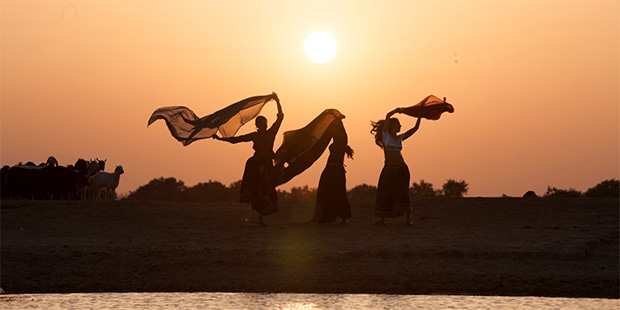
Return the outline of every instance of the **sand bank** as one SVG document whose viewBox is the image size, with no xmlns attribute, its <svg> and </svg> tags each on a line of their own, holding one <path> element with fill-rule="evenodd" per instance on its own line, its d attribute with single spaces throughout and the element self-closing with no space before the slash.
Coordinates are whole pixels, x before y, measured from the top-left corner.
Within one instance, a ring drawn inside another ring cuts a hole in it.
<svg viewBox="0 0 620 310">
<path fill-rule="evenodd" d="M 352 201 L 354 219 L 349 225 L 308 223 L 313 211 L 313 201 L 282 202 L 280 212 L 266 217 L 267 227 L 263 228 L 246 223 L 243 219 L 255 217 L 248 205 L 239 203 L 211 204 L 126 201 L 105 202 L 85 201 L 3 201 L 1 205 L 1 286 L 7 293 L 98 292 L 169 292 L 178 291 L 364 293 L 513 295 L 619 298 L 619 200 L 584 198 L 466 198 L 414 200 L 414 226 L 404 227 L 404 218 L 388 220 L 386 226 L 373 226 L 372 199 Z"/>
</svg>

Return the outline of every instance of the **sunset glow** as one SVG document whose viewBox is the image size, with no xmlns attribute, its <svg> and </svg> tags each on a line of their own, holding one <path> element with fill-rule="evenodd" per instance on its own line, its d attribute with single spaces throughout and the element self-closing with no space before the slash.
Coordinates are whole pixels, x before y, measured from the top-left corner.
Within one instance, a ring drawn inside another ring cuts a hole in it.
<svg viewBox="0 0 620 310">
<path fill-rule="evenodd" d="M 121 164 L 124 170 L 117 193 L 128 193 L 158 177 L 174 177 L 190 186 L 213 179 L 228 185 L 242 178 L 245 161 L 254 153 L 251 144 L 229 144 L 207 139 L 185 147 L 172 138 L 165 124 L 146 126 L 152 111 L 161 106 L 187 106 L 199 116 L 208 115 L 244 98 L 277 92 L 285 115 L 273 149 L 281 145 L 283 132 L 300 129 L 327 108 L 336 108 L 346 116 L 343 122 L 356 157 L 346 160 L 347 188 L 362 184 L 376 185 L 385 157 L 374 142 L 369 121 L 383 119 L 389 110 L 413 105 L 431 94 L 447 99 L 456 111 L 436 121 L 422 120 L 420 130 L 403 144 L 403 156 L 411 171 L 411 182 L 423 179 L 438 188 L 448 179 L 465 180 L 469 185 L 469 196 L 520 196 L 530 189 L 543 195 L 548 186 L 586 190 L 605 179 L 619 178 L 620 136 L 620 22 L 618 1 L 331 1 L 325 2 L 303 1 L 70 1 L 0 1 L 2 90 L 0 94 L 1 112 L 1 165 L 14 165 L 31 161 L 39 163 L 54 155 L 61 165 L 74 164 L 78 158 L 107 159 L 106 172 Z M 305 186 L 316 187 L 327 157 L 325 153 L 311 168 L 281 187 Z M 262 111 L 270 125 L 276 120 L 276 105 L 268 103 Z M 398 114 L 404 132 L 415 124 L 414 118 Z M 256 130 L 253 121 L 240 128 L 238 135 Z M 313 32 L 326 29 L 335 36 L 318 32 L 315 46 Z"/>
</svg>

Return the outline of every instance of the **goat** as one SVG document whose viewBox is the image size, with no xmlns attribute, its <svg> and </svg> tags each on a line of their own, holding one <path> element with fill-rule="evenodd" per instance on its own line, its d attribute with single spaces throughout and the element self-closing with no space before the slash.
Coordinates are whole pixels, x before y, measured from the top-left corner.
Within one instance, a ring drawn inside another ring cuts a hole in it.
<svg viewBox="0 0 620 310">
<path fill-rule="evenodd" d="M 96 159 L 97 163 L 99 167 L 99 171 L 105 171 L 105 164 L 107 160 L 106 159 L 102 160 L 101 160 L 97 158 Z"/>
<path fill-rule="evenodd" d="M 98 158 L 95 160 L 90 159 L 89 161 L 84 160 L 83 158 L 79 158 L 72 168 L 78 172 L 86 178 L 86 184 L 83 189 L 80 190 L 80 192 L 83 192 L 82 199 L 88 199 L 89 196 L 94 196 L 96 193 L 89 193 L 88 178 L 96 173 L 105 169 L 105 164 L 106 160 L 99 160 Z"/>
<path fill-rule="evenodd" d="M 84 159 L 80 158 L 79 158 L 73 166 L 73 169 L 77 171 L 82 174 L 82 175 L 87 176 L 88 165 L 87 163 Z"/>
<path fill-rule="evenodd" d="M 115 169 L 114 173 L 111 173 L 100 171 L 89 177 L 89 182 L 88 188 L 93 190 L 94 199 L 101 200 L 101 191 L 105 190 L 105 194 L 104 198 L 110 200 L 114 198 L 115 190 L 118 186 L 120 181 L 120 175 L 124 173 L 123 167 L 119 165 Z"/>
<path fill-rule="evenodd" d="M 105 167 L 105 163 L 102 165 L 100 161 L 91 159 L 88 163 L 87 161 L 87 169 L 86 173 L 87 177 L 93 176 L 95 174 L 100 171 L 104 171 L 102 170 L 102 166 L 103 168 Z"/>
<path fill-rule="evenodd" d="M 42 169 L 42 178 L 45 183 L 45 193 L 48 198 L 55 199 L 79 199 L 83 197 L 84 190 L 88 184 L 88 180 L 86 177 L 75 170 L 65 167 L 48 167 Z"/>
<path fill-rule="evenodd" d="M 53 156 L 49 156 L 46 163 L 42 163 L 38 166 L 32 162 L 28 162 L 25 164 L 20 164 L 6 169 L 4 177 L 4 190 L 3 194 L 10 199 L 16 198 L 37 199 L 47 199 L 46 186 L 47 178 L 45 176 L 49 171 L 58 167 L 58 162 Z"/>
<path fill-rule="evenodd" d="M 53 167 L 58 167 L 59 165 L 59 164 L 56 158 L 52 156 L 49 156 L 47 160 L 45 165 Z"/>
<path fill-rule="evenodd" d="M 5 165 L 1 168 L 0 173 L 0 190 L 1 194 L 0 197 L 3 198 L 8 198 L 8 194 L 7 194 L 5 186 L 6 182 L 6 177 L 10 168 L 10 166 L 6 165 Z"/>
</svg>

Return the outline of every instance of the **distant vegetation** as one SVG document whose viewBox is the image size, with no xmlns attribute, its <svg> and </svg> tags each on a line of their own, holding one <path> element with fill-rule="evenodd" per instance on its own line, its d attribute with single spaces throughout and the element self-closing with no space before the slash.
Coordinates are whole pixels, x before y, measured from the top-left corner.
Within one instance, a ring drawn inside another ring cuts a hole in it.
<svg viewBox="0 0 620 310">
<path fill-rule="evenodd" d="M 419 183 L 414 182 L 411 187 L 410 190 L 410 195 L 413 197 L 422 197 L 431 198 L 438 197 L 442 196 L 442 191 L 440 190 L 436 190 L 434 189 L 432 184 L 430 183 L 425 182 L 424 180 L 420 180 Z"/>
<path fill-rule="evenodd" d="M 553 187 L 549 187 L 548 185 L 547 191 L 544 196 L 547 197 L 581 197 L 583 194 L 579 191 L 573 188 L 565 189 L 560 189 Z"/>
<path fill-rule="evenodd" d="M 210 180 L 205 183 L 199 183 L 191 187 L 186 186 L 183 181 L 171 177 L 167 178 L 160 177 L 152 180 L 147 184 L 128 194 L 125 198 L 131 200 L 155 200 L 172 201 L 195 202 L 234 202 L 238 199 L 241 181 L 237 181 L 227 186 L 217 181 Z M 433 185 L 422 180 L 418 183 L 413 182 L 410 192 L 411 197 L 423 197 L 434 198 L 438 197 L 453 198 L 460 198 L 467 194 L 468 188 L 468 184 L 464 181 L 457 181 L 449 179 L 440 190 L 433 189 Z M 289 190 L 278 190 L 278 196 L 280 200 L 307 199 L 316 199 L 317 189 L 306 185 L 301 187 L 293 187 Z M 347 192 L 350 199 L 362 198 L 374 198 L 377 190 L 375 185 L 361 184 L 354 187 Z"/>
<path fill-rule="evenodd" d="M 147 184 L 128 194 L 125 198 L 132 200 L 153 200 L 195 202 L 236 202 L 238 199 L 241 180 L 227 185 L 212 180 L 189 187 L 182 181 L 172 177 L 166 178 L 161 177 L 152 180 Z M 432 184 L 422 180 L 412 183 L 409 194 L 413 198 L 462 198 L 468 193 L 469 184 L 463 180 L 457 181 L 449 178 L 440 189 L 435 189 Z M 549 187 L 543 197 L 620 197 L 620 181 L 613 179 L 602 181 L 602 182 L 583 193 L 575 189 L 560 189 L 553 187 Z M 293 187 L 289 190 L 278 190 L 278 196 L 280 200 L 316 199 L 317 188 L 306 186 Z M 361 184 L 349 189 L 348 194 L 350 199 L 374 198 L 377 190 L 376 186 L 367 184 Z"/>
<path fill-rule="evenodd" d="M 462 198 L 468 191 L 468 184 L 464 180 L 460 181 L 456 181 L 449 178 L 444 184 L 440 193 L 442 197 L 453 198 Z"/>
<path fill-rule="evenodd" d="M 138 188 L 136 191 L 130 192 L 126 199 L 135 200 L 153 200 L 176 201 L 199 202 L 217 202 L 234 201 L 238 196 L 240 182 L 236 182 L 226 186 L 219 182 L 210 180 L 205 183 L 199 183 L 192 187 L 185 186 L 184 182 L 171 177 L 167 178 L 160 177 L 152 180 L 147 184 Z"/>
<path fill-rule="evenodd" d="M 616 179 L 611 179 L 603 181 L 594 187 L 587 190 L 585 194 L 586 197 L 620 197 L 620 181 Z"/>
<path fill-rule="evenodd" d="M 616 179 L 611 179 L 603 181 L 594 187 L 588 189 L 585 193 L 583 193 L 573 188 L 567 189 L 560 189 L 553 187 L 548 187 L 545 197 L 583 197 L 581 196 L 590 197 L 620 197 L 620 181 Z"/>
</svg>

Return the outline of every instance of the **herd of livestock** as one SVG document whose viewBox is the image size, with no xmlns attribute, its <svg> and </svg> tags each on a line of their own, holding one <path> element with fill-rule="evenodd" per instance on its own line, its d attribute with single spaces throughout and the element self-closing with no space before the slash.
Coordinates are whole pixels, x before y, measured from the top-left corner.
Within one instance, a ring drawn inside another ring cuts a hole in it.
<svg viewBox="0 0 620 310">
<path fill-rule="evenodd" d="M 45 200 L 49 199 L 62 200 L 91 199 L 116 199 L 115 189 L 119 186 L 120 175 L 124 173 L 122 166 L 117 166 L 113 173 L 105 172 L 105 160 L 90 160 L 78 159 L 74 165 L 60 166 L 54 157 L 50 156 L 46 162 L 38 165 L 30 162 L 13 166 L 3 166 L 1 170 L 0 186 L 2 199 L 38 199 Z"/>
</svg>

